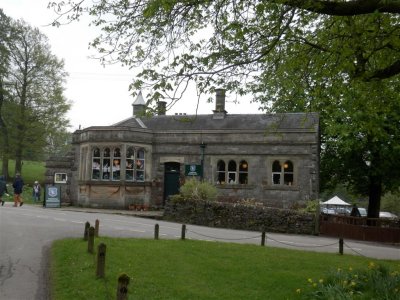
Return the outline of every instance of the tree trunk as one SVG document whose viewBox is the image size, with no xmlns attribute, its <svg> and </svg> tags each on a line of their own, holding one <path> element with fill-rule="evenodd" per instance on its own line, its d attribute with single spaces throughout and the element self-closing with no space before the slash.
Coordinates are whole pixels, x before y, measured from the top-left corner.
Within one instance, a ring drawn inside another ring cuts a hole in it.
<svg viewBox="0 0 400 300">
<path fill-rule="evenodd" d="M 369 190 L 369 199 L 368 214 L 368 218 L 379 218 L 380 206 L 382 190 L 382 181 L 380 177 L 370 177 Z"/>
<path fill-rule="evenodd" d="M 1 129 L 0 134 L 2 135 L 0 139 L 1 140 L 3 145 L 1 149 L 3 153 L 1 158 L 2 160 L 2 167 L 1 174 L 5 176 L 6 180 L 9 178 L 9 171 L 8 167 L 9 155 L 9 146 L 8 131 L 5 123 L 2 116 L 2 109 L 4 101 L 4 96 L 3 81 L 1 77 L 0 79 L 0 131 Z"/>
</svg>

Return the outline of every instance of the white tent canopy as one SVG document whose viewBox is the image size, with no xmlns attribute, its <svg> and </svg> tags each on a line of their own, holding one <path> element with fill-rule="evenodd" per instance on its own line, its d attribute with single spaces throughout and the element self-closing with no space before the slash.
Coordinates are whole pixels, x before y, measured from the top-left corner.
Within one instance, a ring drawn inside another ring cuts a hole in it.
<svg viewBox="0 0 400 300">
<path fill-rule="evenodd" d="M 321 203 L 321 205 L 325 205 L 340 206 L 350 206 L 352 205 L 344 201 L 337 196 L 334 196 L 334 197 L 326 201 Z"/>
</svg>

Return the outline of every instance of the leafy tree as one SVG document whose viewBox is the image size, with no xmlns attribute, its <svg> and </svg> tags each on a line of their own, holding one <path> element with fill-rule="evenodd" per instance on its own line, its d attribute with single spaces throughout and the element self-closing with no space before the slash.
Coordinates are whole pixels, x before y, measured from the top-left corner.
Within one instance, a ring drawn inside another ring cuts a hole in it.
<svg viewBox="0 0 400 300">
<path fill-rule="evenodd" d="M 6 41 L 5 46 L 7 53 L 8 65 L 2 63 L 2 67 L 6 69 L 6 73 L 4 77 L 3 94 L 6 105 L 3 109 L 4 122 L 8 128 L 9 146 L 8 154 L 15 158 L 16 163 L 15 172 L 21 172 L 23 158 L 30 159 L 43 159 L 43 153 L 50 134 L 63 133 L 68 125 L 65 115 L 70 106 L 63 95 L 63 85 L 66 74 L 64 70 L 64 63 L 56 58 L 51 52 L 47 39 L 39 30 L 31 27 L 22 21 L 11 21 L 9 27 L 9 37 Z"/>
<path fill-rule="evenodd" d="M 326 1 L 322 0 L 206 1 L 149 1 L 108 0 L 96 2 L 53 2 L 49 4 L 60 14 L 54 24 L 76 20 L 85 12 L 94 17 L 93 24 L 101 28 L 102 34 L 90 43 L 99 51 L 103 63 L 118 61 L 132 68 L 141 66 L 142 70 L 131 86 L 136 89 L 146 88 L 150 89 L 149 100 L 157 101 L 163 98 L 178 100 L 191 82 L 195 82 L 199 93 L 209 93 L 219 86 L 240 94 L 251 94 L 269 111 L 317 111 L 321 113 L 323 179 L 330 177 L 325 183 L 343 182 L 352 185 L 358 192 L 369 195 L 369 217 L 378 217 L 381 194 L 399 185 L 399 113 L 398 84 L 400 68 L 400 28 L 399 24 L 400 2 L 395 0 L 376 0 Z"/>
<path fill-rule="evenodd" d="M 8 57 L 8 51 L 5 45 L 9 37 L 8 35 L 10 26 L 10 20 L 3 12 L 0 8 L 0 151 L 2 154 L 2 170 L 1 174 L 8 178 L 9 173 L 8 168 L 9 142 L 9 137 L 7 125 L 3 117 L 4 113 L 5 99 L 6 95 L 5 83 L 5 79 L 7 76 L 9 62 Z"/>
</svg>

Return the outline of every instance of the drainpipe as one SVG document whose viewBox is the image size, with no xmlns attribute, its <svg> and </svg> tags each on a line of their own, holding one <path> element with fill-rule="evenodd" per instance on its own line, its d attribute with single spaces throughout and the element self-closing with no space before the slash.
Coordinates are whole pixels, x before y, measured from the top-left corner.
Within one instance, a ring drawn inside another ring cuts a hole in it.
<svg viewBox="0 0 400 300">
<path fill-rule="evenodd" d="M 204 178 L 204 152 L 206 147 L 206 143 L 205 145 L 203 141 L 200 145 L 201 155 L 201 172 L 202 170 L 201 174 L 200 179 L 202 182 Z"/>
</svg>

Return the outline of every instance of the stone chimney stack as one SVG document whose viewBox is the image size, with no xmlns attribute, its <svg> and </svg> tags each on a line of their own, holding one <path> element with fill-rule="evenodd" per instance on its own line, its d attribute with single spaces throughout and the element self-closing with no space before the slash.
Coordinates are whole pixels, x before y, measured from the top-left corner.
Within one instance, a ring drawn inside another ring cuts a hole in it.
<svg viewBox="0 0 400 300">
<path fill-rule="evenodd" d="M 222 119 L 226 117 L 227 112 L 225 109 L 225 89 L 217 89 L 215 90 L 216 94 L 216 104 L 214 112 L 213 119 Z"/>
<path fill-rule="evenodd" d="M 158 104 L 157 109 L 158 115 L 165 115 L 166 113 L 166 102 L 164 101 L 159 101 Z"/>
<path fill-rule="evenodd" d="M 145 113 L 146 105 L 146 104 L 143 98 L 141 91 L 140 91 L 136 99 L 132 105 L 133 107 L 133 116 L 138 117 L 139 117 Z"/>
</svg>

